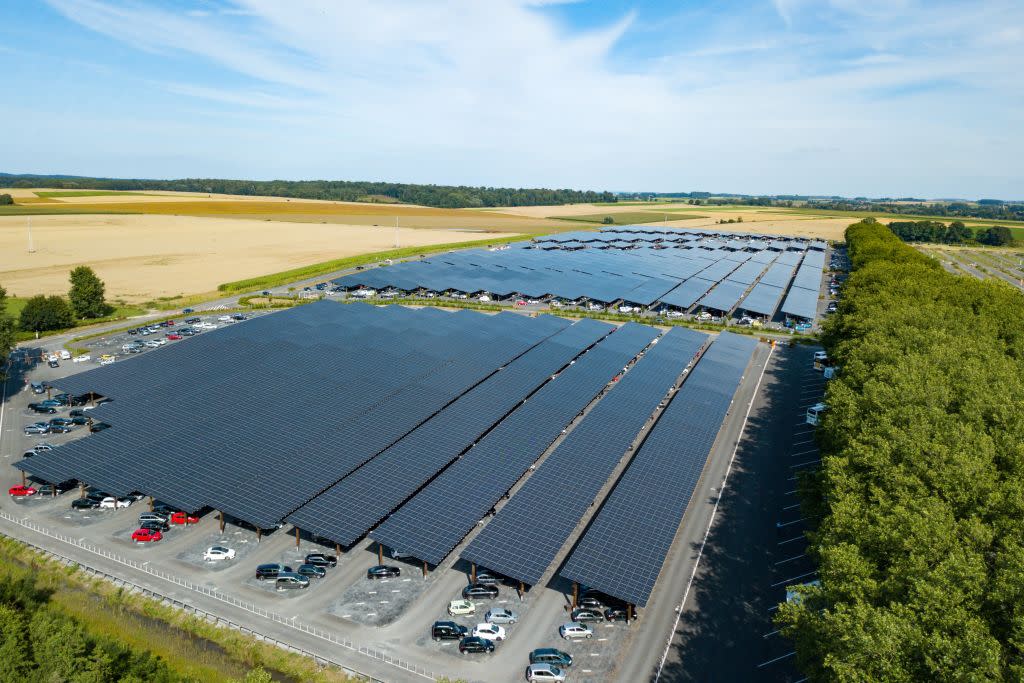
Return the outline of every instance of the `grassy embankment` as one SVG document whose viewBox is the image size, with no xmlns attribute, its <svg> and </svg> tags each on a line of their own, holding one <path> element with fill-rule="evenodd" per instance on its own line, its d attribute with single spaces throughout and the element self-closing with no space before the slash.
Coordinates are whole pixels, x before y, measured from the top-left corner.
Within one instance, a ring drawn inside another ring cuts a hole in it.
<svg viewBox="0 0 1024 683">
<path fill-rule="evenodd" d="M 147 312 L 145 308 L 137 306 L 127 305 L 119 303 L 111 303 L 115 310 L 108 316 L 96 319 L 80 320 L 75 327 L 45 332 L 45 336 L 63 333 L 74 329 L 85 328 L 100 324 L 127 319 L 131 317 L 142 315 Z M 7 301 L 7 313 L 12 316 L 16 323 L 28 299 L 23 297 L 8 296 Z M 17 330 L 16 335 L 16 341 L 27 341 L 35 338 L 34 332 Z"/>
<path fill-rule="evenodd" d="M 0 538 L 0 581 L 15 581 L 28 577 L 50 593 L 50 605 L 78 621 L 91 635 L 113 639 L 136 650 L 147 650 L 160 657 L 181 677 L 198 681 L 222 681 L 235 677 L 240 678 L 250 669 L 260 667 L 279 672 L 291 680 L 321 683 L 350 683 L 353 679 L 336 670 L 321 670 L 313 661 L 227 629 L 218 627 L 147 597 L 128 592 L 73 568 L 65 567 L 12 539 Z"/>
</svg>

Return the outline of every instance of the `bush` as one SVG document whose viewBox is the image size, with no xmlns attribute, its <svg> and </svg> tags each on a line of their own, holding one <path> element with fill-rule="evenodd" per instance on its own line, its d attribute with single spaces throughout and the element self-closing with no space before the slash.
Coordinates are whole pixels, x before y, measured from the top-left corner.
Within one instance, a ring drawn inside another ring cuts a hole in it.
<svg viewBox="0 0 1024 683">
<path fill-rule="evenodd" d="M 14 201 L 11 195 L 6 193 L 4 194 L 0 194 L 0 206 L 9 205 L 13 205 Z"/>
<path fill-rule="evenodd" d="M 37 295 L 28 300 L 21 312 L 19 320 L 19 327 L 25 332 L 37 332 L 64 329 L 74 326 L 75 320 L 71 309 L 67 302 L 60 296 L 51 296 Z"/>
</svg>

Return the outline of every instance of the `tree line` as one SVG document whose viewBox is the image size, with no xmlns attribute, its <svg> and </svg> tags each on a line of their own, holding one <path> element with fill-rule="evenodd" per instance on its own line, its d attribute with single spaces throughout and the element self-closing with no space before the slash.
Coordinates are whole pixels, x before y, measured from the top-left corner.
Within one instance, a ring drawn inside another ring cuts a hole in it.
<svg viewBox="0 0 1024 683">
<path fill-rule="evenodd" d="M 993 246 L 1005 246 L 1014 244 L 1012 232 L 1006 226 L 995 226 L 973 230 L 960 221 L 954 221 L 948 225 L 940 221 L 925 220 L 921 221 L 894 221 L 889 223 L 889 229 L 904 242 L 923 242 L 953 244 L 981 244 Z"/>
<path fill-rule="evenodd" d="M 845 231 L 852 267 L 837 314 L 824 323 L 823 344 L 840 369 L 825 393 L 829 409 L 816 435 L 822 452 L 822 468 L 800 481 L 803 517 L 818 524 L 809 534 L 809 553 L 819 566 L 820 586 L 799 589 L 804 599 L 781 605 L 777 619 L 784 633 L 795 642 L 798 666 L 811 681 L 1024 681 L 1024 386 L 1024 297 L 1004 282 L 951 276 L 934 260 L 903 244 L 887 227 L 868 218 Z"/>
<path fill-rule="evenodd" d="M 258 196 L 270 196 L 339 201 L 373 201 L 386 197 L 398 202 L 441 208 L 480 208 L 603 202 L 617 202 L 617 196 L 610 192 L 585 191 L 568 189 L 512 188 L 432 185 L 363 181 L 329 181 L 325 180 L 287 181 L 282 180 L 262 181 L 223 179 L 185 179 L 163 180 L 137 179 L 107 179 L 101 178 L 0 175 L 6 185 L 23 188 L 38 187 L 42 181 L 47 187 L 70 190 L 177 191 Z"/>
</svg>

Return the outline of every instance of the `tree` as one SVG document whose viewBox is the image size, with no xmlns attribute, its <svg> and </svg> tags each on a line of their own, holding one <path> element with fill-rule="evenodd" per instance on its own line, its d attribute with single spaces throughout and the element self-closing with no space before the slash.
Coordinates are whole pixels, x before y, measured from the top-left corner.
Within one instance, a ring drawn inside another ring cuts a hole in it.
<svg viewBox="0 0 1024 683">
<path fill-rule="evenodd" d="M 4 372 L 5 368 L 4 364 L 15 344 L 14 333 L 14 322 L 11 316 L 7 312 L 7 305 L 6 290 L 0 285 L 0 380 L 5 378 Z"/>
<path fill-rule="evenodd" d="M 29 640 L 26 636 L 26 625 L 24 615 L 16 609 L 6 605 L 0 605 L 0 680 L 7 681 L 24 680 L 26 675 L 32 668 L 29 645 Z"/>
<path fill-rule="evenodd" d="M 80 266 L 71 271 L 70 278 L 71 287 L 68 295 L 72 309 L 79 318 L 97 318 L 109 314 L 110 308 L 104 299 L 105 285 L 89 266 Z"/>
<path fill-rule="evenodd" d="M 74 318 L 71 308 L 61 296 L 50 296 L 38 295 L 29 299 L 22 311 L 19 320 L 19 326 L 22 330 L 30 332 L 38 332 L 68 328 L 74 326 Z"/>
<path fill-rule="evenodd" d="M 4 194 L 0 194 L 0 206 L 5 205 L 13 205 L 14 203 L 13 199 L 11 195 L 6 193 Z"/>
<path fill-rule="evenodd" d="M 603 224 L 614 224 L 615 222 L 613 217 L 611 216 L 605 216 L 602 221 Z"/>
</svg>

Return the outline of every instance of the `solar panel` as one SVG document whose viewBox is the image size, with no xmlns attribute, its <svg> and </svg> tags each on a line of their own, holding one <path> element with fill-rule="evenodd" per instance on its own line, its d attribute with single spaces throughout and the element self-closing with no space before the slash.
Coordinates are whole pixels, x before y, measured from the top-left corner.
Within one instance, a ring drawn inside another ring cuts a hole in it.
<svg viewBox="0 0 1024 683">
<path fill-rule="evenodd" d="M 683 283 L 660 298 L 661 303 L 673 306 L 682 309 L 687 309 L 694 305 L 694 303 L 714 286 L 714 281 L 705 279 L 698 277 L 693 277 Z"/>
<path fill-rule="evenodd" d="M 461 458 L 371 533 L 371 538 L 436 566 L 516 482 L 587 405 L 658 333 L 652 328 L 629 324 L 607 338 L 546 385 L 498 425 Z"/>
<path fill-rule="evenodd" d="M 501 366 L 570 323 L 549 316 L 533 319 L 509 313 L 490 316 L 467 311 L 451 312 L 340 304 L 324 301 L 257 318 L 154 352 L 60 380 L 58 387 L 75 394 L 94 390 L 115 400 L 95 410 L 96 418 L 112 423 L 113 427 L 15 465 L 42 479 L 57 482 L 75 478 L 117 496 L 140 491 L 190 511 L 209 506 L 264 528 L 276 525 L 288 512 L 395 441 Z M 317 467 L 308 467 L 309 457 L 316 457 Z M 280 485 L 286 471 L 288 486 Z"/>
<path fill-rule="evenodd" d="M 638 434 L 642 432 L 658 405 L 707 340 L 707 335 L 683 328 L 675 328 L 666 333 L 643 357 L 587 414 L 465 549 L 460 557 L 531 585 L 539 582 L 578 523 Z"/>
<path fill-rule="evenodd" d="M 775 286 L 762 282 L 754 286 L 750 293 L 744 298 L 739 307 L 749 312 L 769 317 L 773 316 L 785 290 L 781 287 Z"/>
<path fill-rule="evenodd" d="M 818 291 L 794 286 L 791 287 L 781 308 L 782 312 L 790 316 L 812 320 L 817 316 Z"/>
<path fill-rule="evenodd" d="M 699 304 L 707 308 L 725 312 L 731 311 L 736 305 L 739 299 L 749 286 L 745 283 L 727 280 L 720 283 L 699 301 Z"/>
<path fill-rule="evenodd" d="M 544 341 L 466 393 L 414 431 L 289 515 L 287 521 L 306 531 L 348 547 L 469 447 L 554 373 L 571 362 L 577 355 L 615 329 L 612 325 L 591 320 L 583 320 Z"/>
<path fill-rule="evenodd" d="M 757 343 L 753 338 L 723 332 L 703 356 L 669 404 L 560 571 L 562 577 L 639 606 L 646 605 L 727 412 Z"/>
</svg>

